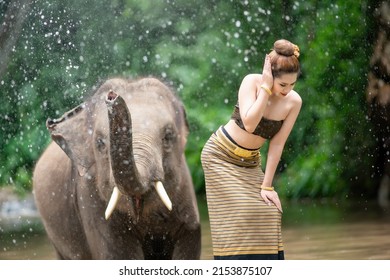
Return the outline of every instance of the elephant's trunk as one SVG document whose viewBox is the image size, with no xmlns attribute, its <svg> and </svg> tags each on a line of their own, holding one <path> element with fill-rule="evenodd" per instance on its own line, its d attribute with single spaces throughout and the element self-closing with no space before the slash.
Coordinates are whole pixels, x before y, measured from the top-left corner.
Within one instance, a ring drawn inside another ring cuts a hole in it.
<svg viewBox="0 0 390 280">
<path fill-rule="evenodd" d="M 118 200 L 121 194 L 132 196 L 134 196 L 138 199 L 150 189 L 148 180 L 142 180 L 134 159 L 132 129 L 131 116 L 126 103 L 123 98 L 111 90 L 106 97 L 106 102 L 108 109 L 110 148 L 110 153 L 113 176 L 117 186 L 114 190 L 109 204 L 106 211 L 106 219 L 110 216 L 115 207 Z M 161 182 L 155 182 L 155 187 L 158 194 L 169 210 L 172 210 L 172 204 L 167 195 Z"/>
<path fill-rule="evenodd" d="M 114 178 L 120 191 L 124 194 L 140 196 L 148 190 L 147 186 L 143 185 L 140 179 L 140 176 L 135 163 L 133 151 L 132 130 L 131 116 L 127 106 L 123 98 L 111 90 L 107 95 L 106 99 L 106 103 L 108 107 L 109 131 L 111 164 Z"/>
</svg>

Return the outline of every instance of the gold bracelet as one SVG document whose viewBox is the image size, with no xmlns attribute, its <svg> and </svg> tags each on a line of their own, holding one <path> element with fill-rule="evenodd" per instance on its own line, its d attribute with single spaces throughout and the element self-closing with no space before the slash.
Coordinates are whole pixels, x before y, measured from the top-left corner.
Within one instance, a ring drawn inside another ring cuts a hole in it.
<svg viewBox="0 0 390 280">
<path fill-rule="evenodd" d="M 274 191 L 274 187 L 272 187 L 274 186 L 268 187 L 261 185 L 261 189 L 264 190 L 270 191 Z"/>
<path fill-rule="evenodd" d="M 272 91 L 270 89 L 263 85 L 259 86 L 266 91 L 270 96 L 272 95 Z"/>
</svg>

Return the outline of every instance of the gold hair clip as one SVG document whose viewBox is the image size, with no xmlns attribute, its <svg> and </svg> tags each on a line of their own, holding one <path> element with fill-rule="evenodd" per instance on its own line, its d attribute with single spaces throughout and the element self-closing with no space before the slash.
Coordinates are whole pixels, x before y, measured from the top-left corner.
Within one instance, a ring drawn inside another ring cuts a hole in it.
<svg viewBox="0 0 390 280">
<path fill-rule="evenodd" d="M 295 55 L 298 59 L 300 55 L 300 50 L 298 46 L 296 45 L 294 45 L 294 57 Z"/>
</svg>

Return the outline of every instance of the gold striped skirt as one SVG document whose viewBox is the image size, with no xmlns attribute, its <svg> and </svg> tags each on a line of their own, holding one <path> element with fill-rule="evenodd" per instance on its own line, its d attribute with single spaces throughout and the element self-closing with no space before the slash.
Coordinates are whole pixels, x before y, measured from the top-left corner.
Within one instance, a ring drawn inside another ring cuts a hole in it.
<svg viewBox="0 0 390 280">
<path fill-rule="evenodd" d="M 205 176 L 206 192 L 214 255 L 214 259 L 284 259 L 281 231 L 281 214 L 275 205 L 268 206 L 260 196 L 260 187 L 264 178 L 264 174 L 261 168 L 261 159 L 259 150 L 248 150 L 240 147 L 230 140 L 225 130 L 221 127 L 209 139 L 202 150 L 201 159 Z"/>
</svg>

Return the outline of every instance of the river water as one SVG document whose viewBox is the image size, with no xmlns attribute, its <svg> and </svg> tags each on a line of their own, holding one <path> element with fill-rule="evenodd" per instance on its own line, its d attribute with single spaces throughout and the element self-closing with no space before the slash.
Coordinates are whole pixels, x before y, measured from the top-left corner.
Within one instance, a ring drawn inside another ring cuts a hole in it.
<svg viewBox="0 0 390 280">
<path fill-rule="evenodd" d="M 374 259 L 379 260 L 390 259 L 390 210 L 386 211 L 378 207 L 374 201 L 356 200 L 352 202 L 320 201 L 283 202 L 283 208 L 284 212 L 282 230 L 284 242 L 286 259 L 295 260 L 367 260 Z M 22 221 L 25 225 L 22 230 L 0 233 L 0 259 L 16 260 L 37 259 L 44 260 L 55 259 L 55 254 L 52 247 L 45 234 L 39 219 L 27 219 Z M 198 199 L 202 221 L 202 250 L 201 259 L 207 260 L 212 258 L 212 251 L 210 230 L 207 218 L 207 208 L 204 198 Z"/>
</svg>

